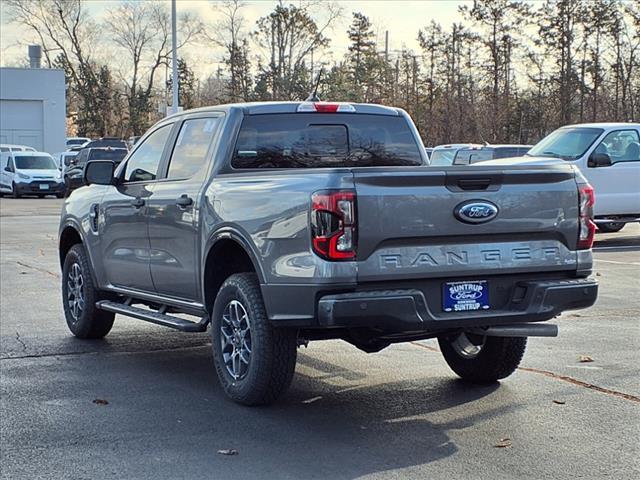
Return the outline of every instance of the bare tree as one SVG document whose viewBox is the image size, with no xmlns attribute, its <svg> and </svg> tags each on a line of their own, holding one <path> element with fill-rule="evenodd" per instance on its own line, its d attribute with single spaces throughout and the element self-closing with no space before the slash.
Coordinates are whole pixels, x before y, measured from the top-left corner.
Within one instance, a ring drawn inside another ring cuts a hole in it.
<svg viewBox="0 0 640 480">
<path fill-rule="evenodd" d="M 119 73 L 126 87 L 125 92 L 129 113 L 129 126 L 132 135 L 140 135 L 148 126 L 149 121 L 148 116 L 152 109 L 152 98 L 156 84 L 159 69 L 168 65 L 171 52 L 171 22 L 170 13 L 165 3 L 128 1 L 108 11 L 106 23 L 111 38 L 124 54 Z M 177 49 L 179 50 L 195 41 L 203 31 L 203 26 L 200 20 L 187 13 L 181 15 L 178 21 L 179 27 Z"/>
<path fill-rule="evenodd" d="M 207 38 L 224 49 L 223 63 L 228 67 L 229 78 L 225 86 L 230 101 L 246 101 L 250 99 L 252 82 L 251 63 L 249 57 L 249 43 L 245 32 L 246 22 L 242 14 L 245 4 L 239 0 L 226 0 L 219 4 L 213 4 L 214 10 L 222 17 L 208 29 Z"/>
<path fill-rule="evenodd" d="M 310 70 L 307 66 L 311 52 L 320 50 L 328 45 L 330 39 L 325 36 L 328 29 L 341 14 L 341 9 L 330 3 L 322 3 L 326 17 L 323 23 L 317 24 L 309 10 L 316 4 L 312 2 L 301 2 L 299 6 L 291 5 L 287 6 L 280 0 L 275 9 L 268 15 L 259 19 L 253 37 L 261 51 L 258 56 L 258 66 L 260 73 L 258 80 L 258 89 L 263 89 L 259 92 L 263 97 L 270 93 L 270 98 L 292 99 L 300 96 L 301 92 L 308 89 L 310 82 Z"/>
</svg>

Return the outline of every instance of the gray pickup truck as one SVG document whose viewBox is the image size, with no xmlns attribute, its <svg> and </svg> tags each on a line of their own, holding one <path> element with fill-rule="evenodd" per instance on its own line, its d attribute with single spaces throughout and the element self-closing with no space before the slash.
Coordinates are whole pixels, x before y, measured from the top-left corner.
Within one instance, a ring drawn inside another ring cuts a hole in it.
<svg viewBox="0 0 640 480">
<path fill-rule="evenodd" d="M 565 310 L 591 307 L 597 297 L 597 283 L 588 277 L 592 269 L 591 249 L 595 228 L 592 220 L 593 190 L 575 168 L 565 165 L 430 167 L 414 124 L 403 110 L 376 105 L 312 102 L 277 102 L 228 105 L 192 110 L 169 117 L 152 127 L 117 168 L 109 161 L 89 161 L 84 172 L 86 184 L 66 200 L 61 219 L 59 241 L 64 311 L 69 330 L 79 338 L 99 338 L 109 333 L 116 313 L 187 332 L 211 331 L 214 362 L 221 385 L 231 399 L 249 405 L 272 403 L 290 384 L 295 368 L 297 348 L 311 340 L 342 339 L 367 352 L 377 352 L 392 343 L 437 338 L 446 362 L 461 377 L 472 382 L 494 382 L 513 373 L 523 356 L 528 336 L 557 336 L 557 326 L 545 323 Z"/>
</svg>

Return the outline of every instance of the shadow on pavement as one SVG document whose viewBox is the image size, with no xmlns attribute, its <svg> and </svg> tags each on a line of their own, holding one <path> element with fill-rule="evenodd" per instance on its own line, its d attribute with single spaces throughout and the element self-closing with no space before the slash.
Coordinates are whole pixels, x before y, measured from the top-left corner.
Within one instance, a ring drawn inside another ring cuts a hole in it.
<svg viewBox="0 0 640 480">
<path fill-rule="evenodd" d="M 162 425 L 166 448 L 177 449 L 172 454 L 193 456 L 193 445 L 182 437 L 199 438 L 204 448 L 202 453 L 207 462 L 234 462 L 215 453 L 219 449 L 238 449 L 243 478 L 354 478 L 371 473 L 426 464 L 455 454 L 458 448 L 448 435 L 447 430 L 465 428 L 520 407 L 516 405 L 480 409 L 473 403 L 491 394 L 500 386 L 473 387 L 455 379 L 421 376 L 421 369 L 416 371 L 415 379 L 381 383 L 374 377 L 303 354 L 298 355 L 300 364 L 321 371 L 318 377 L 296 372 L 291 390 L 281 401 L 269 407 L 248 408 L 237 405 L 226 399 L 219 388 L 208 347 L 189 350 L 133 355 L 114 355 L 99 361 L 104 369 L 99 375 L 128 385 L 118 385 L 128 393 L 126 397 L 105 391 L 112 414 L 109 428 L 122 433 L 136 424 L 135 435 L 147 433 L 153 437 L 155 427 Z M 438 415 L 441 411 L 465 407 L 447 414 L 448 422 Z M 127 404 L 124 410 L 117 408 L 121 400 Z"/>
</svg>

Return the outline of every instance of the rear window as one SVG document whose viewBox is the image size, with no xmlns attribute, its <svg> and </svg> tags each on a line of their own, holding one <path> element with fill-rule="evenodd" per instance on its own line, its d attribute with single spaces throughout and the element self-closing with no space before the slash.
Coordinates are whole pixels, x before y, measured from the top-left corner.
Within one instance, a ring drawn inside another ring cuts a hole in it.
<svg viewBox="0 0 640 480">
<path fill-rule="evenodd" d="M 300 113 L 296 114 L 275 114 L 247 116 L 243 121 L 235 148 L 232 163 L 233 168 L 311 168 L 334 167 L 401 166 L 414 166 L 423 164 L 417 145 L 405 118 L 381 115 Z"/>
<path fill-rule="evenodd" d="M 126 155 L 129 151 L 122 149 L 118 150 L 91 150 L 89 156 L 89 160 L 112 160 L 118 162 L 122 160 Z"/>
<path fill-rule="evenodd" d="M 470 164 L 485 160 L 489 160 L 494 158 L 494 151 L 487 149 L 482 150 L 480 149 L 462 149 L 457 152 L 453 161 L 453 165 L 463 165 Z"/>
<path fill-rule="evenodd" d="M 430 166 L 448 166 L 452 165 L 455 156 L 457 151 L 456 149 L 450 149 L 446 150 L 434 150 L 430 157 Z"/>
</svg>

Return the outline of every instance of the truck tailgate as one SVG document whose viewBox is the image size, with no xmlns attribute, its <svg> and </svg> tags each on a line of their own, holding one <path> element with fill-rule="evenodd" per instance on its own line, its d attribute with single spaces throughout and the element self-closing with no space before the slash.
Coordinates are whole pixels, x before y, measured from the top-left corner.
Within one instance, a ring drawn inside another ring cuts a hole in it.
<svg viewBox="0 0 640 480">
<path fill-rule="evenodd" d="M 549 166 L 497 168 L 493 167 L 449 168 L 401 167 L 352 169 L 357 196 L 358 238 L 358 281 L 384 281 L 391 280 L 550 271 L 575 270 L 577 265 L 576 249 L 579 213 L 578 190 L 572 166 L 555 165 Z M 466 223 L 456 210 L 471 200 L 493 204 L 499 211 L 494 218 L 484 223 Z"/>
</svg>

